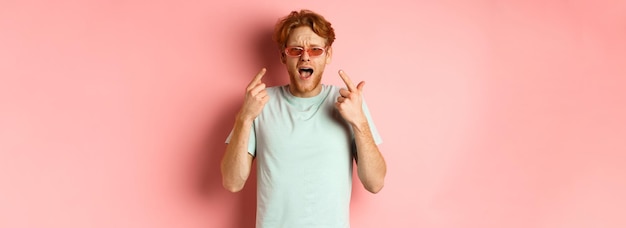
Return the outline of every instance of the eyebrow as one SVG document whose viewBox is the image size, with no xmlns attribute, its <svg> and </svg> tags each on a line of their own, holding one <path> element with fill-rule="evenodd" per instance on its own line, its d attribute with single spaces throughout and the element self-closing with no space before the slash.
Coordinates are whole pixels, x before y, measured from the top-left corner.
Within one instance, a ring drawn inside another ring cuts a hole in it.
<svg viewBox="0 0 626 228">
<path fill-rule="evenodd" d="M 310 45 L 308 46 L 310 47 L 325 47 L 325 45 L 321 45 L 314 44 Z M 293 45 L 287 44 L 286 47 L 303 47 L 305 46 L 297 45 Z"/>
</svg>

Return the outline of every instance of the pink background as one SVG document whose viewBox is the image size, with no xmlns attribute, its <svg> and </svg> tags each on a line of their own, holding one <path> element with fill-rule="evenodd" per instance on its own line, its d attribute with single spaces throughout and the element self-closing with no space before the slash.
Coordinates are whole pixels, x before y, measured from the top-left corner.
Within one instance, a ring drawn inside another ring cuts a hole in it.
<svg viewBox="0 0 626 228">
<path fill-rule="evenodd" d="M 270 37 L 275 20 L 294 9 L 309 8 L 326 16 L 338 31 L 333 62 L 328 68 L 323 83 L 342 85 L 336 71 L 343 68 L 355 81 L 366 80 L 365 95 L 384 142 L 380 147 L 388 163 L 386 186 L 378 196 L 367 193 L 355 179 L 351 219 L 353 227 L 525 227 L 626 227 L 626 1 L 547 1 L 408 1 L 388 0 L 378 4 L 373 1 L 223 1 L 32 1 L 2 0 L 0 10 L 0 227 L 93 228 L 126 227 L 253 227 L 255 207 L 255 180 L 251 178 L 242 193 L 232 194 L 222 189 L 218 165 L 246 84 L 262 66 L 269 69 L 264 81 L 273 86 L 288 81 Z"/>
</svg>

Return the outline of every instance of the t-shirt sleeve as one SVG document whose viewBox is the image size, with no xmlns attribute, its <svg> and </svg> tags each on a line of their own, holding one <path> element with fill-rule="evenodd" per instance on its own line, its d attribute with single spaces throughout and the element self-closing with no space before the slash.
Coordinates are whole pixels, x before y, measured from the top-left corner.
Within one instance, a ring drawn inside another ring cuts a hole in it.
<svg viewBox="0 0 626 228">
<path fill-rule="evenodd" d="M 371 133 L 373 137 L 375 144 L 378 145 L 382 144 L 383 141 L 375 125 L 368 108 L 365 101 L 364 99 L 362 104 L 363 106 L 363 110 L 366 117 L 368 121 Z"/>
<path fill-rule="evenodd" d="M 252 130 L 251 128 L 250 133 L 248 144 L 248 153 L 252 155 L 252 156 L 256 156 L 256 138 L 255 129 L 255 125 L 253 122 L 252 126 Z M 230 142 L 233 132 L 234 129 L 232 129 L 230 133 L 225 142 L 227 144 Z"/>
</svg>

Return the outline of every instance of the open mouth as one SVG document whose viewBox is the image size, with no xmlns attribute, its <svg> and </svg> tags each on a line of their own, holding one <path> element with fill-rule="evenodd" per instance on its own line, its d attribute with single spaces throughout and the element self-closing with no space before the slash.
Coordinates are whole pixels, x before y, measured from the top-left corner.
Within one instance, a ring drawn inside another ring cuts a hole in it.
<svg viewBox="0 0 626 228">
<path fill-rule="evenodd" d="M 304 67 L 300 68 L 299 67 L 299 71 L 298 69 L 300 76 L 300 77 L 305 79 L 310 77 L 313 73 L 314 72 L 312 68 Z"/>
</svg>

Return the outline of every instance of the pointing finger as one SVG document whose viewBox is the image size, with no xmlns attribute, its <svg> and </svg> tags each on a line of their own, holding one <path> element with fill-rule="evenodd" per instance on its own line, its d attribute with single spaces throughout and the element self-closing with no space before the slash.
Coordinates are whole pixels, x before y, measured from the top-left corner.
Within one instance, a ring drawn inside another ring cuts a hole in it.
<svg viewBox="0 0 626 228">
<path fill-rule="evenodd" d="M 264 75 L 266 71 L 266 68 L 262 68 L 261 70 L 255 77 L 248 86 L 248 89 L 252 89 L 250 88 L 254 86 L 254 85 L 258 84 L 261 79 Z"/>
<path fill-rule="evenodd" d="M 352 91 L 350 92 L 356 91 L 356 89 L 353 84 L 351 80 L 346 73 L 342 70 L 340 70 L 339 73 L 340 76 L 346 85 L 349 91 Z"/>
</svg>

